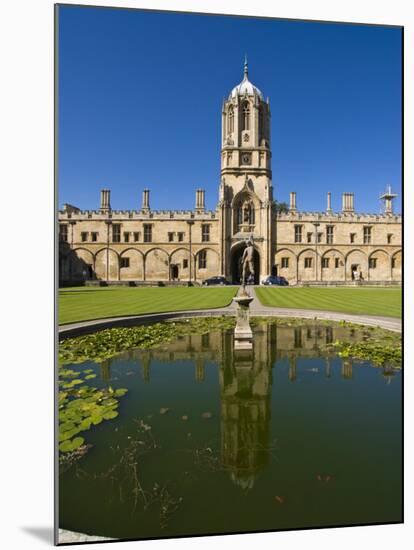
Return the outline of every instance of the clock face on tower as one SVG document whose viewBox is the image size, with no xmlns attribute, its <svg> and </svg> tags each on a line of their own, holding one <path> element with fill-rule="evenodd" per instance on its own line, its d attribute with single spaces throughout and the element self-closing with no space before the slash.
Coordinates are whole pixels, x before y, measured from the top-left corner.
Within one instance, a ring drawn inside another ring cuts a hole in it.
<svg viewBox="0 0 414 550">
<path fill-rule="evenodd" d="M 251 163 L 251 153 L 242 153 L 241 158 L 241 164 L 246 165 L 250 165 Z"/>
</svg>

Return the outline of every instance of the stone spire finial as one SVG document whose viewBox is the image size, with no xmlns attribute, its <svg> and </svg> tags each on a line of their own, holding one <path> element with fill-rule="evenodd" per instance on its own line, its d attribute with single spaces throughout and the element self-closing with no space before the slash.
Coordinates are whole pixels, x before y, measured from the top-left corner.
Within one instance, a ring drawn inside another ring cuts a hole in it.
<svg viewBox="0 0 414 550">
<path fill-rule="evenodd" d="M 384 201 L 385 207 L 385 213 L 390 214 L 394 213 L 393 212 L 393 207 L 392 202 L 397 196 L 397 194 L 392 192 L 391 187 L 389 184 L 388 187 L 386 191 L 380 197 L 380 199 Z"/>
<path fill-rule="evenodd" d="M 247 79 L 248 77 L 248 65 L 247 56 L 245 53 L 244 70 L 244 78 Z"/>
</svg>

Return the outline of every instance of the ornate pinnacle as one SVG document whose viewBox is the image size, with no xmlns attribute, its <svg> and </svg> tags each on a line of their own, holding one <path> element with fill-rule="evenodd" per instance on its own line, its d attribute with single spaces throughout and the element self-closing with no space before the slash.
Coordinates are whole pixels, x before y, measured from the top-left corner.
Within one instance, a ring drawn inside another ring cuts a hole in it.
<svg viewBox="0 0 414 550">
<path fill-rule="evenodd" d="M 244 78 L 247 79 L 248 77 L 248 67 L 247 56 L 245 53 L 244 70 Z"/>
</svg>

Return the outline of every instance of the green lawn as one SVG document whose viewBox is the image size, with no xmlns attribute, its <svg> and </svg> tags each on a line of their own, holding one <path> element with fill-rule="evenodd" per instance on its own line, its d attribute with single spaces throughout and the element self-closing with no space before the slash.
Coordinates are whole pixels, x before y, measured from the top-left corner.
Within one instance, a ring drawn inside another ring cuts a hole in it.
<svg viewBox="0 0 414 550">
<path fill-rule="evenodd" d="M 276 307 L 326 310 L 354 314 L 363 314 L 396 317 L 401 317 L 402 305 L 402 293 L 400 288 L 293 288 L 281 287 L 265 288 L 261 287 L 256 289 L 257 296 L 263 305 Z"/>
<path fill-rule="evenodd" d="M 184 287 L 174 288 L 158 288 L 154 287 L 146 288 L 105 288 L 76 287 L 59 289 L 59 324 L 116 316 L 122 316 L 173 311 L 215 308 L 227 306 L 237 291 L 237 287 L 211 288 Z"/>
</svg>

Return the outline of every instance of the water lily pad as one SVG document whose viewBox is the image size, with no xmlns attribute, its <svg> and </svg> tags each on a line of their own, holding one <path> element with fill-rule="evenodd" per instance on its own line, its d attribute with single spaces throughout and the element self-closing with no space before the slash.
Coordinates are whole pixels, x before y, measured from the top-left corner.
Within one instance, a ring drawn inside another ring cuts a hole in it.
<svg viewBox="0 0 414 550">
<path fill-rule="evenodd" d="M 96 378 L 97 375 L 95 374 L 88 374 L 85 378 L 85 380 L 87 380 L 91 379 Z"/>
<path fill-rule="evenodd" d="M 116 407 L 118 406 L 118 402 L 116 399 L 110 398 L 106 398 L 102 400 L 102 405 L 106 407 Z"/>
<path fill-rule="evenodd" d="M 82 421 L 82 416 L 76 412 L 72 410 L 64 410 L 66 411 L 62 411 L 59 415 L 61 421 L 64 422 L 68 421 L 72 422 L 76 424 Z"/>
<path fill-rule="evenodd" d="M 59 441 L 63 441 L 71 439 L 73 437 L 81 431 L 81 429 L 77 427 L 70 430 L 64 432 L 60 432 L 59 437 Z"/>
<path fill-rule="evenodd" d="M 59 375 L 62 377 L 75 377 L 79 374 L 77 372 L 69 369 L 61 369 Z"/>
<path fill-rule="evenodd" d="M 84 442 L 84 438 L 80 437 L 77 437 L 72 440 L 67 440 L 62 442 L 59 446 L 59 450 L 62 452 L 70 452 L 75 450 L 82 446 Z"/>
<path fill-rule="evenodd" d="M 107 412 L 103 415 L 103 417 L 105 420 L 109 420 L 117 417 L 119 413 L 116 411 L 112 410 Z"/>
<path fill-rule="evenodd" d="M 89 404 L 94 404 L 99 401 L 99 397 L 96 396 L 96 395 L 92 395 L 84 398 L 85 404 L 91 405 Z"/>
<path fill-rule="evenodd" d="M 105 411 L 105 407 L 99 405 L 95 405 L 88 409 L 91 416 L 102 416 Z"/>
<path fill-rule="evenodd" d="M 69 422 L 64 422 L 59 425 L 59 428 L 60 432 L 64 432 L 69 431 L 75 428 L 75 423 L 68 421 Z"/>
<path fill-rule="evenodd" d="M 70 382 L 63 385 L 63 388 L 66 389 L 70 389 L 78 385 L 83 383 L 83 381 L 79 379 L 75 379 Z"/>
<path fill-rule="evenodd" d="M 79 424 L 79 428 L 81 432 L 82 431 L 90 429 L 92 422 L 91 418 L 86 418 Z"/>
<path fill-rule="evenodd" d="M 103 416 L 97 415 L 91 417 L 91 422 L 95 425 L 96 425 L 100 424 L 103 420 Z"/>
<path fill-rule="evenodd" d="M 75 399 L 70 401 L 67 406 L 68 406 L 68 409 L 75 409 L 80 407 L 84 402 L 84 400 L 80 398 L 79 399 Z"/>
</svg>

